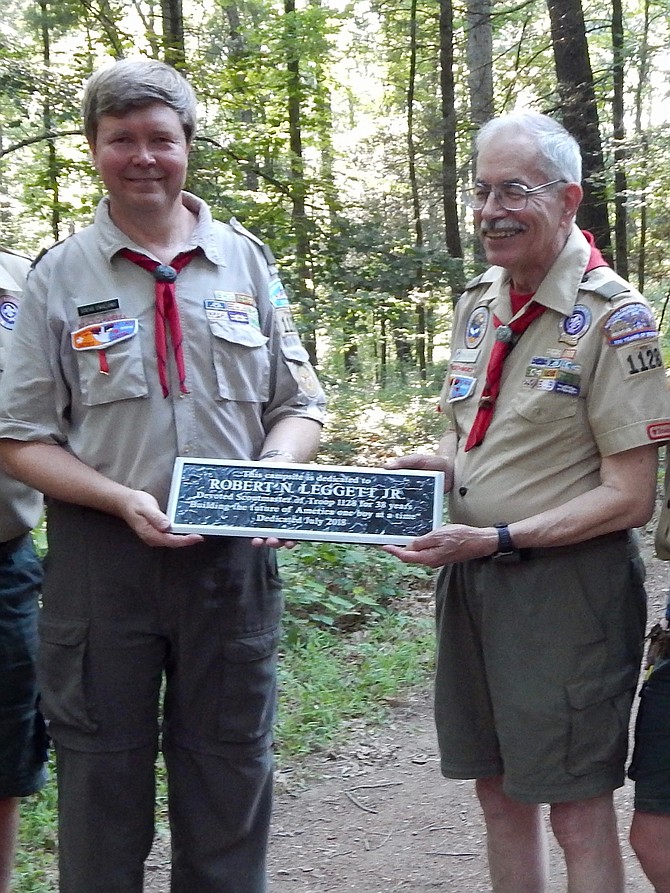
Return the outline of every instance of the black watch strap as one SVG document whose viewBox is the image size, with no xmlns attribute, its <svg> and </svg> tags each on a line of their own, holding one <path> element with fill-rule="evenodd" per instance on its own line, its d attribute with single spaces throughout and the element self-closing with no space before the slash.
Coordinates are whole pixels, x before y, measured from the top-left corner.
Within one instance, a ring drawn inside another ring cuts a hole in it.
<svg viewBox="0 0 670 893">
<path fill-rule="evenodd" d="M 509 555 L 516 552 L 509 529 L 507 524 L 503 523 L 497 523 L 493 525 L 497 529 L 498 535 L 498 548 L 495 555 Z"/>
</svg>

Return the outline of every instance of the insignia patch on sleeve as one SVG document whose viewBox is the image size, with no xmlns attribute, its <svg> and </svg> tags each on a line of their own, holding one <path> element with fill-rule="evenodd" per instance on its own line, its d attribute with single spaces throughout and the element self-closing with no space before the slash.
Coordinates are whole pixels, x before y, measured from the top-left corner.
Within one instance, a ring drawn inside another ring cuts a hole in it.
<svg viewBox="0 0 670 893">
<path fill-rule="evenodd" d="M 610 345 L 619 347 L 643 340 L 656 339 L 657 335 L 656 325 L 652 312 L 646 305 L 639 303 L 630 303 L 622 306 L 612 312 L 604 323 L 603 330 Z"/>
</svg>

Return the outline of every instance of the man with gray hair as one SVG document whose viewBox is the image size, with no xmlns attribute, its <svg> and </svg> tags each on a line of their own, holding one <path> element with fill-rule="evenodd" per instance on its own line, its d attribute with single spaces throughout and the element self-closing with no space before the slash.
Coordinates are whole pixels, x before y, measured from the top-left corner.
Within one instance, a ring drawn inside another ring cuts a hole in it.
<svg viewBox="0 0 670 893">
<path fill-rule="evenodd" d="M 165 510 L 176 456 L 283 462 L 309 461 L 318 448 L 325 398 L 292 321 L 287 299 L 269 249 L 235 220 L 225 225 L 214 220 L 206 203 L 183 190 L 195 124 L 196 99 L 188 82 L 169 65 L 151 60 L 125 60 L 96 72 L 87 84 L 83 105 L 86 134 L 97 171 L 107 189 L 92 224 L 49 250 L 31 271 L 0 407 L 0 451 L 9 473 L 46 493 L 49 559 L 45 577 L 39 661 L 44 710 L 56 750 L 59 797 L 59 893 L 141 893 L 154 832 L 155 762 L 159 745 L 166 763 L 174 893 L 263 893 L 272 793 L 272 738 L 282 597 L 274 548 L 280 541 L 173 534 Z"/>
<path fill-rule="evenodd" d="M 580 151 L 572 135 L 547 115 L 518 111 L 490 121 L 478 132 L 476 178 L 467 196 L 490 268 L 469 283 L 455 310 L 450 365 L 440 402 L 449 424 L 435 456 L 416 454 L 389 461 L 389 466 L 444 470 L 451 522 L 405 547 L 384 547 L 404 561 L 442 568 L 437 587 L 438 641 L 435 711 L 443 775 L 474 780 L 486 823 L 490 872 L 495 893 L 543 893 L 547 887 L 547 848 L 541 804 L 549 804 L 550 824 L 566 859 L 569 893 L 624 893 L 624 881 L 612 792 L 623 784 L 630 710 L 639 672 L 646 616 L 643 570 L 631 530 L 649 521 L 655 502 L 658 445 L 670 439 L 670 407 L 654 317 L 645 299 L 608 267 L 590 235 L 577 228 L 575 217 L 582 198 Z"/>
</svg>

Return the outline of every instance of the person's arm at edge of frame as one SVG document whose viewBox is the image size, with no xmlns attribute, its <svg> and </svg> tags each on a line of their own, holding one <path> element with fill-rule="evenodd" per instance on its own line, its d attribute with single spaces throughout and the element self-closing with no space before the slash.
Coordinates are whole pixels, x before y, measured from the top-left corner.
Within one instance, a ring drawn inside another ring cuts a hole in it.
<svg viewBox="0 0 670 893">
<path fill-rule="evenodd" d="M 170 522 L 152 495 L 140 490 L 135 490 L 114 481 L 90 467 L 58 445 L 34 441 L 27 442 L 4 438 L 0 440 L 0 464 L 6 473 L 43 493 L 48 497 L 98 510 L 121 518 L 148 545 L 174 548 L 190 546 L 203 540 L 200 534 L 177 535 L 169 532 Z"/>
<path fill-rule="evenodd" d="M 612 532 L 642 526 L 651 518 L 655 504 L 658 449 L 657 445 L 643 445 L 602 459 L 599 486 L 552 509 L 509 524 L 509 530 L 515 549 L 540 548 L 570 545 Z M 494 527 L 481 528 L 458 524 L 451 524 L 439 528 L 405 546 L 382 546 L 384 550 L 408 563 L 415 563 L 437 568 L 449 563 L 490 556 L 498 550 L 498 534 Z"/>
<path fill-rule="evenodd" d="M 264 464 L 284 464 L 307 463 L 316 456 L 319 446 L 322 426 L 320 422 L 310 418 L 291 416 L 279 420 L 271 429 L 266 436 L 258 461 Z M 292 548 L 297 544 L 293 541 L 274 538 L 253 537 L 252 544 L 258 546 L 266 545 L 272 548 Z"/>
</svg>

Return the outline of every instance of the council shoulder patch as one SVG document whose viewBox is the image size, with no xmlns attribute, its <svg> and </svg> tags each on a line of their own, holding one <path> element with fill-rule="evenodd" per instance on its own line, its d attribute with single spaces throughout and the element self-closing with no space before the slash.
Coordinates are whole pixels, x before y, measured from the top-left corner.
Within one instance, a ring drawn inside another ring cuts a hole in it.
<svg viewBox="0 0 670 893">
<path fill-rule="evenodd" d="M 653 315 L 649 307 L 641 303 L 628 303 L 612 311 L 604 323 L 603 330 L 609 344 L 613 346 L 622 346 L 638 341 L 657 338 L 657 330 Z"/>
</svg>

